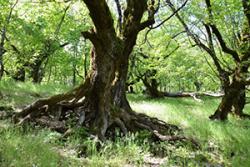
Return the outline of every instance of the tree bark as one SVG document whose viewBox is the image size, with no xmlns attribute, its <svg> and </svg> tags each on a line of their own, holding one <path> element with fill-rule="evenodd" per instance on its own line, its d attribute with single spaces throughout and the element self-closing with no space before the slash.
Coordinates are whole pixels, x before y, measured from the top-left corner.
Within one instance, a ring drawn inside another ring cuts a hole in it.
<svg viewBox="0 0 250 167">
<path fill-rule="evenodd" d="M 248 117 L 248 115 L 243 113 L 243 110 L 246 103 L 246 97 L 245 90 L 246 92 L 245 84 L 236 80 L 236 78 L 234 78 L 230 84 L 230 85 L 224 86 L 224 90 L 225 94 L 222 98 L 222 100 L 220 104 L 214 114 L 209 117 L 210 119 L 215 120 L 215 119 L 220 120 L 226 120 L 228 116 L 229 113 L 233 113 L 238 116 L 241 117 Z"/>
<path fill-rule="evenodd" d="M 228 113 L 230 113 L 232 109 L 233 104 L 235 95 L 237 94 L 237 90 L 236 90 L 232 88 L 227 88 L 228 90 L 225 89 L 225 95 L 224 95 L 220 104 L 214 114 L 209 117 L 210 119 L 215 120 L 215 119 L 220 120 L 226 120 L 228 115 Z"/>
<path fill-rule="evenodd" d="M 234 114 L 240 117 L 247 117 L 247 115 L 243 113 L 243 110 L 245 106 L 246 102 L 246 87 L 243 83 L 240 87 L 239 91 L 238 89 L 238 94 L 235 98 L 233 105 L 233 110 L 234 108 L 233 112 Z"/>
<path fill-rule="evenodd" d="M 128 69 L 128 58 L 127 58 L 123 60 L 125 61 L 120 61 L 120 64 L 117 64 L 116 68 L 117 74 L 115 79 L 115 83 L 113 87 L 112 88 L 112 94 L 114 105 L 117 107 L 122 108 L 129 111 L 132 111 L 131 106 L 130 106 L 126 96 L 126 85 Z"/>
<path fill-rule="evenodd" d="M 90 95 L 86 95 L 86 100 L 88 101 L 91 112 L 95 112 L 95 119 L 92 126 L 94 129 L 94 133 L 96 133 L 100 138 L 104 138 L 107 129 L 109 124 L 108 120 L 110 109 L 111 111 L 111 88 L 112 82 L 114 78 L 114 61 L 111 55 L 109 54 L 113 55 L 114 50 L 110 49 L 109 50 L 106 48 L 113 48 L 114 46 L 110 45 L 112 46 L 106 47 L 105 46 L 106 50 L 106 51 L 101 48 L 96 48 L 94 52 L 92 54 L 92 72 L 90 76 L 90 86 L 88 89 L 91 91 L 87 93 Z M 109 39 L 112 40 L 112 38 Z"/>
</svg>

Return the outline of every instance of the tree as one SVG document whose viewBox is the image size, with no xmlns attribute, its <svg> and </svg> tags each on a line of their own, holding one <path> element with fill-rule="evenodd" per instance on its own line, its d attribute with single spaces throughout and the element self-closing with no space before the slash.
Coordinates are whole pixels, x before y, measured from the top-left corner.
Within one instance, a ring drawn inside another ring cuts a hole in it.
<svg viewBox="0 0 250 167">
<path fill-rule="evenodd" d="M 198 27 L 197 29 L 201 30 L 206 36 L 206 40 L 207 44 L 205 44 L 199 36 L 202 36 L 197 31 L 193 32 L 189 27 L 189 26 L 180 15 L 181 14 L 176 14 L 177 19 L 178 19 L 185 29 L 186 33 L 192 38 L 196 45 L 205 51 L 212 59 L 222 86 L 225 95 L 222 99 L 222 101 L 214 115 L 210 116 L 211 119 L 215 119 L 226 120 L 229 112 L 233 112 L 241 117 L 248 117 L 243 111 L 245 103 L 245 88 L 247 84 L 245 81 L 246 79 L 246 74 L 248 73 L 249 63 L 247 63 L 249 58 L 249 45 L 249 38 L 240 38 L 240 45 L 234 47 L 237 49 L 233 49 L 229 47 L 217 26 L 214 17 L 213 10 L 210 0 L 205 1 L 206 6 L 206 10 L 208 13 L 208 21 L 202 19 L 202 24 L 205 31 L 203 31 Z M 216 50 L 217 49 L 214 43 L 215 41 L 219 43 L 219 48 L 224 54 L 221 56 L 228 56 L 225 58 L 230 58 L 230 63 L 226 62 L 224 58 L 220 59 Z M 249 6 L 250 5 L 243 1 L 242 2 L 245 13 L 246 18 L 248 19 L 247 13 L 249 13 L 245 11 L 249 11 Z M 169 1 L 167 1 L 168 4 L 173 11 L 176 11 L 175 6 Z M 244 33 L 249 32 L 249 27 L 243 31 Z M 247 36 L 247 34 L 242 34 L 242 37 Z M 237 39 L 232 39 L 231 41 L 237 41 Z M 243 45 L 246 48 L 242 48 Z M 232 36 L 234 38 L 237 36 Z"/>
<path fill-rule="evenodd" d="M 6 17 L 2 26 L 1 32 L 0 45 L 0 79 L 2 78 L 4 71 L 4 69 L 3 56 L 6 51 L 4 47 L 6 39 L 6 37 L 7 27 L 9 26 L 13 12 L 14 9 L 18 2 L 18 0 L 15 0 L 17 1 L 13 4 L 6 4 L 11 6 L 9 12 L 9 13 Z"/>
<path fill-rule="evenodd" d="M 120 32 L 116 32 L 112 15 L 110 10 L 105 0 L 83 0 L 87 7 L 95 28 L 82 32 L 83 36 L 91 41 L 93 45 L 91 56 L 91 70 L 88 77 L 83 84 L 68 93 L 62 94 L 39 100 L 28 106 L 21 112 L 16 114 L 15 119 L 21 123 L 30 120 L 41 122 L 41 116 L 46 115 L 50 121 L 49 113 L 56 115 L 57 120 L 65 119 L 66 112 L 73 114 L 78 111 L 80 116 L 78 122 L 80 125 L 84 125 L 89 128 L 101 139 L 105 139 L 106 132 L 118 126 L 125 135 L 129 131 L 135 131 L 143 129 L 148 130 L 157 137 L 163 139 L 161 134 L 166 134 L 169 128 L 179 129 L 175 126 L 169 125 L 155 118 L 151 118 L 145 115 L 133 112 L 126 98 L 125 89 L 125 84 L 127 77 L 129 58 L 135 44 L 139 32 L 154 23 L 154 14 L 156 13 L 157 5 L 153 0 L 149 2 L 146 0 L 141 1 L 127 0 L 127 5 L 122 16 L 119 1 L 116 1 L 119 17 Z M 143 21 L 143 16 L 147 10 L 149 18 Z M 173 138 L 166 138 L 169 140 Z"/>
<path fill-rule="evenodd" d="M 65 67 L 68 69 L 58 68 L 56 69 L 57 73 L 50 73 L 55 79 L 59 79 L 59 81 L 65 83 L 62 78 L 70 78 L 68 70 L 69 66 L 70 57 L 73 57 L 74 52 L 71 48 L 81 39 L 81 31 L 89 28 L 90 19 L 86 19 L 87 17 L 86 7 L 82 6 L 75 8 L 80 2 L 73 1 L 64 3 L 55 1 L 56 2 L 44 2 L 36 1 L 38 3 L 26 1 L 28 2 L 22 2 L 17 5 L 15 9 L 15 15 L 13 15 L 11 23 L 8 28 L 8 33 L 6 34 L 5 47 L 6 52 L 4 57 L 6 77 L 10 77 L 18 81 L 27 81 L 32 80 L 33 82 L 40 83 L 47 74 L 51 66 Z M 8 11 L 7 6 L 3 6 L 3 11 Z M 56 64 L 61 61 L 63 65 L 59 66 Z M 56 57 L 59 60 L 52 62 Z M 62 76 L 61 71 L 66 71 Z M 73 13 L 77 11 L 77 14 Z M 58 83 L 58 80 L 54 81 Z"/>
<path fill-rule="evenodd" d="M 201 80 L 203 83 L 203 91 L 212 89 L 218 90 L 218 81 L 211 82 L 211 78 L 215 77 L 213 73 L 209 68 L 201 52 L 193 47 L 190 48 L 188 41 L 184 33 L 179 33 L 180 27 L 178 26 L 174 29 L 161 27 L 161 29 L 155 30 L 154 33 L 148 34 L 147 40 L 150 41 L 150 44 L 144 44 L 142 49 L 140 45 L 135 48 L 131 59 L 131 63 L 130 72 L 130 78 L 129 83 L 136 84 L 137 88 L 141 83 L 138 83 L 138 80 L 141 80 L 145 89 L 144 92 L 152 98 L 168 96 L 173 97 L 184 97 L 196 95 L 201 96 L 214 95 L 207 93 L 198 93 L 200 88 Z M 197 92 L 187 93 L 182 93 L 186 91 L 195 91 L 195 82 L 198 88 Z M 176 25 L 176 20 L 170 20 L 169 25 Z M 143 38 L 141 42 L 139 37 L 139 44 L 144 42 L 145 38 Z M 205 64 L 202 66 L 199 64 Z"/>
<path fill-rule="evenodd" d="M 35 58 L 33 62 L 29 65 L 31 69 L 31 73 L 32 81 L 35 83 L 40 83 L 42 80 L 44 76 L 46 66 L 48 62 L 49 57 L 57 50 L 62 47 L 64 47 L 70 43 L 66 42 L 62 44 L 58 44 L 58 36 L 62 27 L 64 20 L 68 10 L 70 7 L 70 5 L 69 5 L 64 9 L 63 14 L 57 26 L 56 25 L 56 29 L 52 35 L 52 39 L 48 38 L 49 39 L 44 39 L 43 44 L 44 45 L 41 51 Z M 60 46 L 55 46 L 58 45 Z"/>
<path fill-rule="evenodd" d="M 246 21 L 245 20 L 242 29 L 241 36 L 238 48 L 233 49 L 228 46 L 223 38 L 221 33 L 216 24 L 213 20 L 213 15 L 212 5 L 210 0 L 205 0 L 209 17 L 211 22 L 207 23 L 209 27 L 218 40 L 223 52 L 230 55 L 234 61 L 236 65 L 235 69 L 233 70 L 232 79 L 227 78 L 228 85 L 225 85 L 224 90 L 225 90 L 225 94 L 218 108 L 213 115 L 210 116 L 210 119 L 216 119 L 223 120 L 227 119 L 228 114 L 234 106 L 234 112 L 238 115 L 242 117 L 250 117 L 249 115 L 242 113 L 246 102 L 246 85 L 249 84 L 247 80 L 248 69 L 250 65 L 250 7 L 250 2 L 246 0 L 242 0 L 242 5 Z"/>
</svg>

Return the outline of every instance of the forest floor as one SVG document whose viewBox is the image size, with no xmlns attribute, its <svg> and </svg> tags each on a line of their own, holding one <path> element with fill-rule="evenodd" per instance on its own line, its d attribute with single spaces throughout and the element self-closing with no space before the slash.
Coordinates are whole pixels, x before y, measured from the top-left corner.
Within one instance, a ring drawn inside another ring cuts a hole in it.
<svg viewBox="0 0 250 167">
<path fill-rule="evenodd" d="M 97 150 L 96 141 L 84 136 L 84 129 L 77 129 L 77 133 L 65 140 L 61 140 L 61 134 L 49 130 L 44 128 L 16 127 L 8 120 L 1 119 L 1 115 L 3 111 L 13 108 L 18 109 L 41 97 L 45 97 L 62 92 L 67 91 L 67 87 L 60 85 L 34 85 L 30 83 L 15 83 L 10 81 L 8 82 L 0 82 L 0 167 L 31 167 L 94 166 L 98 167 L 105 166 L 174 166 L 219 166 L 250 167 L 250 120 L 241 120 L 232 116 L 226 122 L 210 121 L 208 118 L 215 110 L 219 102 L 220 98 L 202 98 L 202 102 L 198 102 L 191 98 L 168 98 L 152 100 L 142 95 L 128 95 L 131 104 L 133 109 L 138 112 L 142 112 L 179 126 L 184 130 L 185 135 L 196 139 L 201 145 L 201 149 L 195 149 L 191 146 L 178 143 L 173 144 L 169 143 L 149 143 L 147 140 L 147 133 L 143 132 L 136 134 L 130 134 L 125 137 L 117 137 L 114 142 L 108 141 L 102 143 L 101 148 Z M 248 105 L 244 111 L 250 114 L 250 105 Z"/>
</svg>

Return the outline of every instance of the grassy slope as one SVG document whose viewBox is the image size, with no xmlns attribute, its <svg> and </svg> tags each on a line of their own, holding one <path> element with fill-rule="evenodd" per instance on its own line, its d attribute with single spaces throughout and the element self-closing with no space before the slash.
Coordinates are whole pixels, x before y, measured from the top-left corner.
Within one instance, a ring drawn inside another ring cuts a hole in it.
<svg viewBox="0 0 250 167">
<path fill-rule="evenodd" d="M 182 166 L 202 166 L 197 162 L 205 160 L 215 164 L 224 164 L 227 166 L 250 166 L 250 159 L 247 158 L 250 156 L 250 121 L 246 120 L 239 120 L 236 118 L 230 117 L 229 121 L 223 123 L 215 121 L 209 121 L 208 116 L 213 113 L 219 103 L 218 99 L 205 98 L 201 103 L 195 101 L 191 98 L 175 99 L 171 98 L 158 100 L 151 100 L 139 95 L 128 95 L 133 107 L 136 111 L 146 113 L 182 127 L 187 135 L 197 139 L 202 143 L 202 150 L 198 151 L 194 151 L 188 147 L 176 147 L 162 142 L 159 146 L 169 151 L 169 155 L 165 160 L 164 166 L 169 166 L 173 165 Z M 68 142 L 62 142 L 58 141 L 59 134 L 45 130 L 18 129 L 5 120 L 0 120 L 0 166 L 31 166 L 35 164 L 39 166 L 81 166 L 104 166 L 105 163 L 111 166 L 123 166 L 130 163 L 139 165 L 143 163 L 142 157 L 148 154 L 148 145 L 146 140 L 143 147 L 136 136 L 130 136 L 125 139 L 118 138 L 115 143 L 106 142 L 101 152 L 94 149 L 95 143 L 90 140 L 82 139 L 78 136 L 73 136 Z M 4 94 L 4 98 L 0 100 L 0 105 L 19 107 L 29 103 L 40 96 L 47 96 L 67 90 L 65 86 L 48 85 L 36 86 L 30 83 L 22 84 L 16 84 L 12 82 L 0 82 L 0 91 Z M 76 152 L 75 148 L 79 145 L 84 145 L 87 158 L 76 158 Z M 245 111 L 250 113 L 250 106 L 247 106 Z M 62 159 L 62 156 L 67 157 Z"/>
</svg>

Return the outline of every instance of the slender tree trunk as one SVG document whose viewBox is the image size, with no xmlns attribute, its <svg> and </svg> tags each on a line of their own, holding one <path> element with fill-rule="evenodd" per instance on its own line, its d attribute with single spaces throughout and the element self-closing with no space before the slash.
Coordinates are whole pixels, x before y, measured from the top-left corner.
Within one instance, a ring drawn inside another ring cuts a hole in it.
<svg viewBox="0 0 250 167">
<path fill-rule="evenodd" d="M 5 42 L 6 32 L 6 26 L 5 24 L 2 30 L 0 44 L 0 81 L 4 73 L 4 69 L 3 56 L 5 52 L 4 46 Z"/>
<path fill-rule="evenodd" d="M 41 82 L 43 79 L 45 72 L 45 70 L 49 60 L 49 54 L 44 54 L 39 55 L 35 60 L 34 63 L 30 65 L 31 70 L 31 74 L 32 82 L 35 83 L 41 83 Z"/>
<path fill-rule="evenodd" d="M 0 51 L 0 81 L 2 78 L 4 73 L 4 69 L 3 58 L 3 54 L 1 53 L 2 51 Z M 1 47 L 0 49 L 1 50 Z"/>
<path fill-rule="evenodd" d="M 34 63 L 31 68 L 31 74 L 32 82 L 35 83 L 40 83 L 41 79 L 41 70 L 40 72 L 41 66 L 41 62 L 39 62 L 41 61 Z"/>
<path fill-rule="evenodd" d="M 25 69 L 23 67 L 19 67 L 21 68 L 18 68 L 16 73 L 14 74 L 13 78 L 14 80 L 24 82 L 25 80 Z"/>
<path fill-rule="evenodd" d="M 52 72 L 52 67 L 50 65 L 49 69 L 47 83 L 51 82 L 50 81 Z"/>
<path fill-rule="evenodd" d="M 75 86 L 76 82 L 76 66 L 73 62 L 72 67 L 72 85 Z"/>
<path fill-rule="evenodd" d="M 4 73 L 4 69 L 3 56 L 5 52 L 4 45 L 5 45 L 5 41 L 7 29 L 7 27 L 10 23 L 13 11 L 16 6 L 18 2 L 18 0 L 16 0 L 10 9 L 8 16 L 6 18 L 6 22 L 3 26 L 2 30 L 1 31 L 0 47 L 0 81 Z"/>
</svg>

